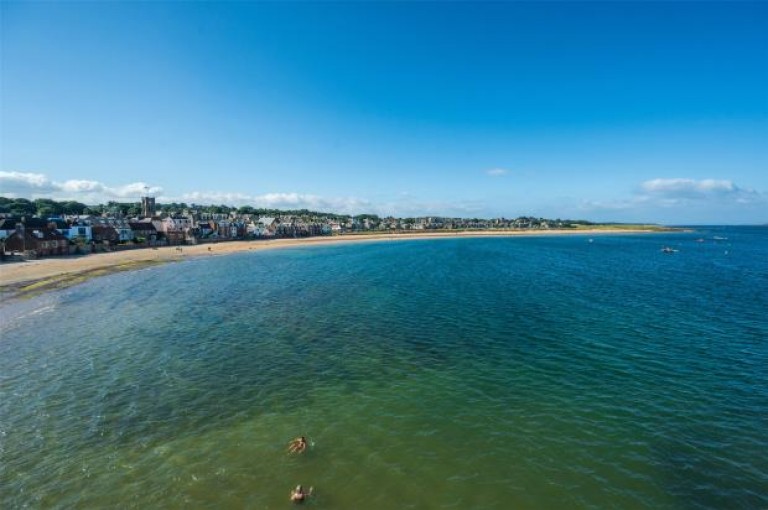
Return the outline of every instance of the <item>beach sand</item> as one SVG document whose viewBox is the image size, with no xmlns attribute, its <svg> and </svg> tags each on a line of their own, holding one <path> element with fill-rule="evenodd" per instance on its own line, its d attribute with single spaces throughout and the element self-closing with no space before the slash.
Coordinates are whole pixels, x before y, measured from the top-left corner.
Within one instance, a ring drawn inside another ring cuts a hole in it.
<svg viewBox="0 0 768 510">
<path fill-rule="evenodd" d="M 241 252 L 301 246 L 313 246 L 340 243 L 444 238 L 449 237 L 495 237 L 549 235 L 598 235 L 649 232 L 653 230 L 613 229 L 579 230 L 492 231 L 389 234 L 354 234 L 293 239 L 230 241 L 206 244 L 134 249 L 130 250 L 74 256 L 53 257 L 19 262 L 8 262 L 0 264 L 0 297 L 4 301 L 38 294 L 45 291 L 68 287 L 82 282 L 90 278 L 121 271 L 138 269 L 152 265 L 183 260 L 193 257 L 209 257 Z"/>
</svg>

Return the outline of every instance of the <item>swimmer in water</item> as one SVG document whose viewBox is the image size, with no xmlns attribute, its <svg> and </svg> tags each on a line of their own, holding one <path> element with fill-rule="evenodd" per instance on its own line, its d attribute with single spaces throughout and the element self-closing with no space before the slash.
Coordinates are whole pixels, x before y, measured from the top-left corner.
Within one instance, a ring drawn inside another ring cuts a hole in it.
<svg viewBox="0 0 768 510">
<path fill-rule="evenodd" d="M 295 489 L 291 493 L 290 498 L 293 503 L 301 503 L 305 501 L 312 493 L 313 489 L 314 488 L 310 487 L 309 491 L 305 491 L 301 485 L 297 485 Z"/>
<path fill-rule="evenodd" d="M 290 442 L 288 447 L 289 453 L 301 453 L 305 451 L 308 445 L 307 440 L 305 436 L 301 436 L 296 438 Z"/>
</svg>

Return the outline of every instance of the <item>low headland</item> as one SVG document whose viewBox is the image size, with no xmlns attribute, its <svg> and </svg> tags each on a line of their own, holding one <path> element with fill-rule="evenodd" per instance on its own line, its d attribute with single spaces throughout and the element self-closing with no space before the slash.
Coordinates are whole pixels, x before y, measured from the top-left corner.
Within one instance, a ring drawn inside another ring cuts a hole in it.
<svg viewBox="0 0 768 510">
<path fill-rule="evenodd" d="M 123 271 L 136 270 L 160 264 L 202 257 L 218 256 L 242 252 L 295 247 L 317 246 L 344 243 L 472 237 L 550 236 L 555 235 L 598 235 L 671 232 L 680 230 L 656 225 L 607 224 L 586 226 L 582 228 L 535 230 L 480 230 L 392 233 L 367 232 L 315 237 L 225 241 L 192 245 L 154 247 L 81 255 L 63 256 L 13 262 L 0 263 L 0 298 L 4 302 L 17 299 L 32 297 L 48 291 L 63 289 L 79 284 L 92 278 Z"/>
</svg>

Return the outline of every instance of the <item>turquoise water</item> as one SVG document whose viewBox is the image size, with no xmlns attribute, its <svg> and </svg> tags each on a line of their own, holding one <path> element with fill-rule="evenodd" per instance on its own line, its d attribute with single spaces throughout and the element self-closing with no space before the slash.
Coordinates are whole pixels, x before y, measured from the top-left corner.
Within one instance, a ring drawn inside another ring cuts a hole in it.
<svg viewBox="0 0 768 510">
<path fill-rule="evenodd" d="M 687 233 L 623 236 L 452 239 L 306 247 L 195 260 L 97 279 L 67 290 L 0 307 L 0 506 L 7 508 L 289 508 L 289 490 L 298 483 L 316 488 L 309 507 L 342 509 L 767 508 L 768 499 L 768 228 L 720 228 Z M 304 456 L 287 455 L 287 441 L 303 433 L 314 443 Z M 660 253 L 665 244 L 679 249 L 675 254 Z"/>
</svg>

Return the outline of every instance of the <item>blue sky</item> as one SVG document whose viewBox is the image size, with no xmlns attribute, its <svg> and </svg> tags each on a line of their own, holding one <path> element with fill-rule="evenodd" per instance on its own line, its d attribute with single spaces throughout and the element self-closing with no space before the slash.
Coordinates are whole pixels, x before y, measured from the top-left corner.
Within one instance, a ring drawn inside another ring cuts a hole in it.
<svg viewBox="0 0 768 510">
<path fill-rule="evenodd" d="M 530 215 L 610 221 L 681 223 L 768 223 L 768 3 L 729 2 L 461 3 L 336 3 L 170 2 L 48 3 L 3 1 L 1 6 L 0 194 L 7 196 L 70 198 L 88 203 L 137 200 L 146 186 L 162 201 L 248 205 L 358 213 L 484 217 Z"/>
</svg>

